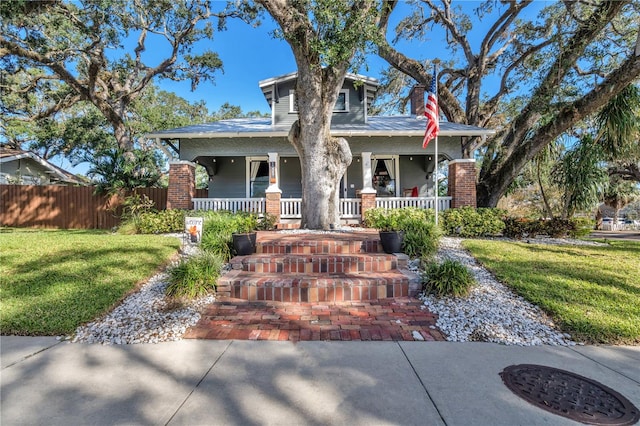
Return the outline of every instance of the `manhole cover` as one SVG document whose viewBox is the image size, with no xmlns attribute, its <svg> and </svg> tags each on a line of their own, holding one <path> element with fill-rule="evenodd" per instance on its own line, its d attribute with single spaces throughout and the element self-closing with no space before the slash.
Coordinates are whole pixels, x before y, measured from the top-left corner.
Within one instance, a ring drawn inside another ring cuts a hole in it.
<svg viewBox="0 0 640 426">
<path fill-rule="evenodd" d="M 629 401 L 619 393 L 595 381 L 570 372 L 540 365 L 522 364 L 507 367 L 499 374 L 507 387 L 517 395 L 540 408 L 561 416 L 587 424 L 598 425 L 614 425 L 621 426 L 635 424 L 640 418 L 640 411 Z"/>
</svg>

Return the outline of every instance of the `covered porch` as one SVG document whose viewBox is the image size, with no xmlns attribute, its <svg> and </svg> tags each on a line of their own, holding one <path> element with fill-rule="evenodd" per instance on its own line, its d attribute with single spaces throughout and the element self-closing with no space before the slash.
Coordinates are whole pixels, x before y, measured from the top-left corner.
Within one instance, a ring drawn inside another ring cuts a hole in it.
<svg viewBox="0 0 640 426">
<path fill-rule="evenodd" d="M 357 154 L 357 160 L 352 163 L 342 181 L 339 201 L 340 223 L 335 226 L 361 224 L 365 210 L 372 208 L 396 208 L 411 207 L 443 210 L 466 205 L 475 205 L 475 164 L 473 160 L 448 160 L 448 196 L 437 196 L 435 192 L 436 183 L 434 178 L 436 167 L 433 155 L 380 155 L 365 151 Z M 170 207 L 200 210 L 218 210 L 251 212 L 261 215 L 268 213 L 276 217 L 279 228 L 295 227 L 300 222 L 302 198 L 298 171 L 300 165 L 295 157 L 282 157 L 275 151 L 262 158 L 251 157 L 239 158 L 216 158 L 208 163 L 217 165 L 212 181 L 219 179 L 224 185 L 212 184 L 209 189 L 210 196 L 205 198 L 194 198 L 195 164 L 188 161 L 172 162 L 170 170 L 170 188 L 176 191 L 176 195 L 191 195 Z M 236 173 L 240 178 L 234 180 L 224 174 Z M 228 195 L 237 194 L 246 196 L 215 196 L 221 193 Z"/>
<path fill-rule="evenodd" d="M 251 212 L 261 215 L 267 212 L 267 198 L 192 198 L 193 210 L 225 210 L 235 212 Z M 438 211 L 443 211 L 451 208 L 452 197 L 400 197 L 383 197 L 375 199 L 375 207 L 388 208 L 395 208 L 412 207 L 430 209 L 435 209 L 436 201 L 438 205 Z M 300 207 L 303 198 L 280 198 L 278 207 L 281 227 L 298 223 L 301 218 Z M 362 220 L 362 198 L 340 198 L 340 213 L 341 225 L 359 224 Z"/>
</svg>

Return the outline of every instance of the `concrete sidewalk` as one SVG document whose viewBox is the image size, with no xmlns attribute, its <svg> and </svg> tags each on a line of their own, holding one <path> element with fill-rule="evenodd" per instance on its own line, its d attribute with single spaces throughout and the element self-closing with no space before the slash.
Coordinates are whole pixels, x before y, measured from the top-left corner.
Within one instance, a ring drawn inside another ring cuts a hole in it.
<svg viewBox="0 0 640 426">
<path fill-rule="evenodd" d="M 620 393 L 640 408 L 640 347 L 511 347 L 487 343 L 417 342 L 303 342 L 190 340 L 152 345 L 107 346 L 59 343 L 53 338 L 1 337 L 1 408 L 0 421 L 1 425 L 55 425 L 114 424 L 175 425 L 318 424 L 378 425 L 391 424 L 453 425 L 559 425 L 576 423 L 540 409 L 519 398 L 503 385 L 499 373 L 508 365 L 527 363 L 546 365 L 574 372 L 597 381 Z"/>
</svg>

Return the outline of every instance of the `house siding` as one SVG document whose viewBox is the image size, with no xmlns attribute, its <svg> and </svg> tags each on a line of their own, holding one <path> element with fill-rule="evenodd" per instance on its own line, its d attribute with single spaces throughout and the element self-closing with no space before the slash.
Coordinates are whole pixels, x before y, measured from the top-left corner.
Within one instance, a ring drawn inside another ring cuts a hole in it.
<svg viewBox="0 0 640 426">
<path fill-rule="evenodd" d="M 236 157 L 216 157 L 216 166 L 217 164 L 216 174 L 209 183 L 209 197 L 216 198 L 242 198 L 246 197 L 246 163 L 244 157 L 234 156 Z"/>
<path fill-rule="evenodd" d="M 332 122 L 336 124 L 353 124 L 365 122 L 365 101 L 360 99 L 359 89 L 356 89 L 352 81 L 345 81 L 343 88 L 348 90 L 349 98 L 349 108 L 348 112 L 337 112 L 333 114 Z M 274 103 L 273 111 L 274 123 L 277 125 L 290 125 L 298 119 L 298 114 L 290 111 L 290 104 L 295 84 L 294 80 L 289 82 L 279 83 L 278 88 L 279 96 L 278 101 Z"/>
<path fill-rule="evenodd" d="M 417 187 L 418 189 L 428 181 L 425 178 L 428 168 L 433 168 L 433 165 L 429 165 L 427 162 L 427 156 L 422 155 L 420 156 L 399 156 L 400 170 L 400 183 L 402 187 L 400 189 L 399 195 L 403 195 L 403 190 L 410 190 L 414 187 Z"/>
<path fill-rule="evenodd" d="M 347 187 L 346 198 L 356 198 L 356 191 L 363 188 L 361 156 L 354 156 L 351 164 L 347 170 Z"/>
<path fill-rule="evenodd" d="M 46 172 L 48 170 L 30 159 L 20 159 L 18 160 L 5 162 L 0 165 L 0 173 L 2 173 L 4 179 L 11 180 L 11 183 L 15 183 L 14 181 L 18 180 L 22 183 L 32 184 L 36 182 L 40 184 L 48 184 L 51 182 Z"/>
<path fill-rule="evenodd" d="M 279 162 L 280 172 L 280 181 L 279 186 L 282 191 L 281 197 L 282 199 L 289 198 L 302 198 L 302 177 L 300 163 L 298 157 L 289 157 L 283 158 L 281 157 Z M 286 176 L 286 180 L 282 178 Z"/>
</svg>

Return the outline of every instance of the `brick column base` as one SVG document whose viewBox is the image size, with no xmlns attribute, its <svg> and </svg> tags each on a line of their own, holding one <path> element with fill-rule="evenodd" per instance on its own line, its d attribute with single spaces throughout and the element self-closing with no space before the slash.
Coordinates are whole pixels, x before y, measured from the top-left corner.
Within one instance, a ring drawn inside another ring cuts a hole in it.
<svg viewBox="0 0 640 426">
<path fill-rule="evenodd" d="M 450 196 L 452 197 L 451 208 L 456 208 L 466 206 L 476 207 L 476 171 L 474 159 L 462 159 L 449 162 L 448 191 Z"/>
<path fill-rule="evenodd" d="M 192 209 L 192 199 L 195 195 L 195 165 L 187 161 L 176 161 L 170 162 L 169 171 L 169 179 L 166 209 Z"/>
<path fill-rule="evenodd" d="M 276 227 L 280 222 L 280 209 L 281 191 L 277 191 L 269 192 L 268 190 L 266 193 L 266 213 L 271 214 L 269 215 L 275 216 L 276 220 Z"/>
<path fill-rule="evenodd" d="M 375 191 L 370 193 L 366 192 L 361 192 L 361 220 L 364 221 L 366 211 L 376 207 L 376 195 Z"/>
</svg>

